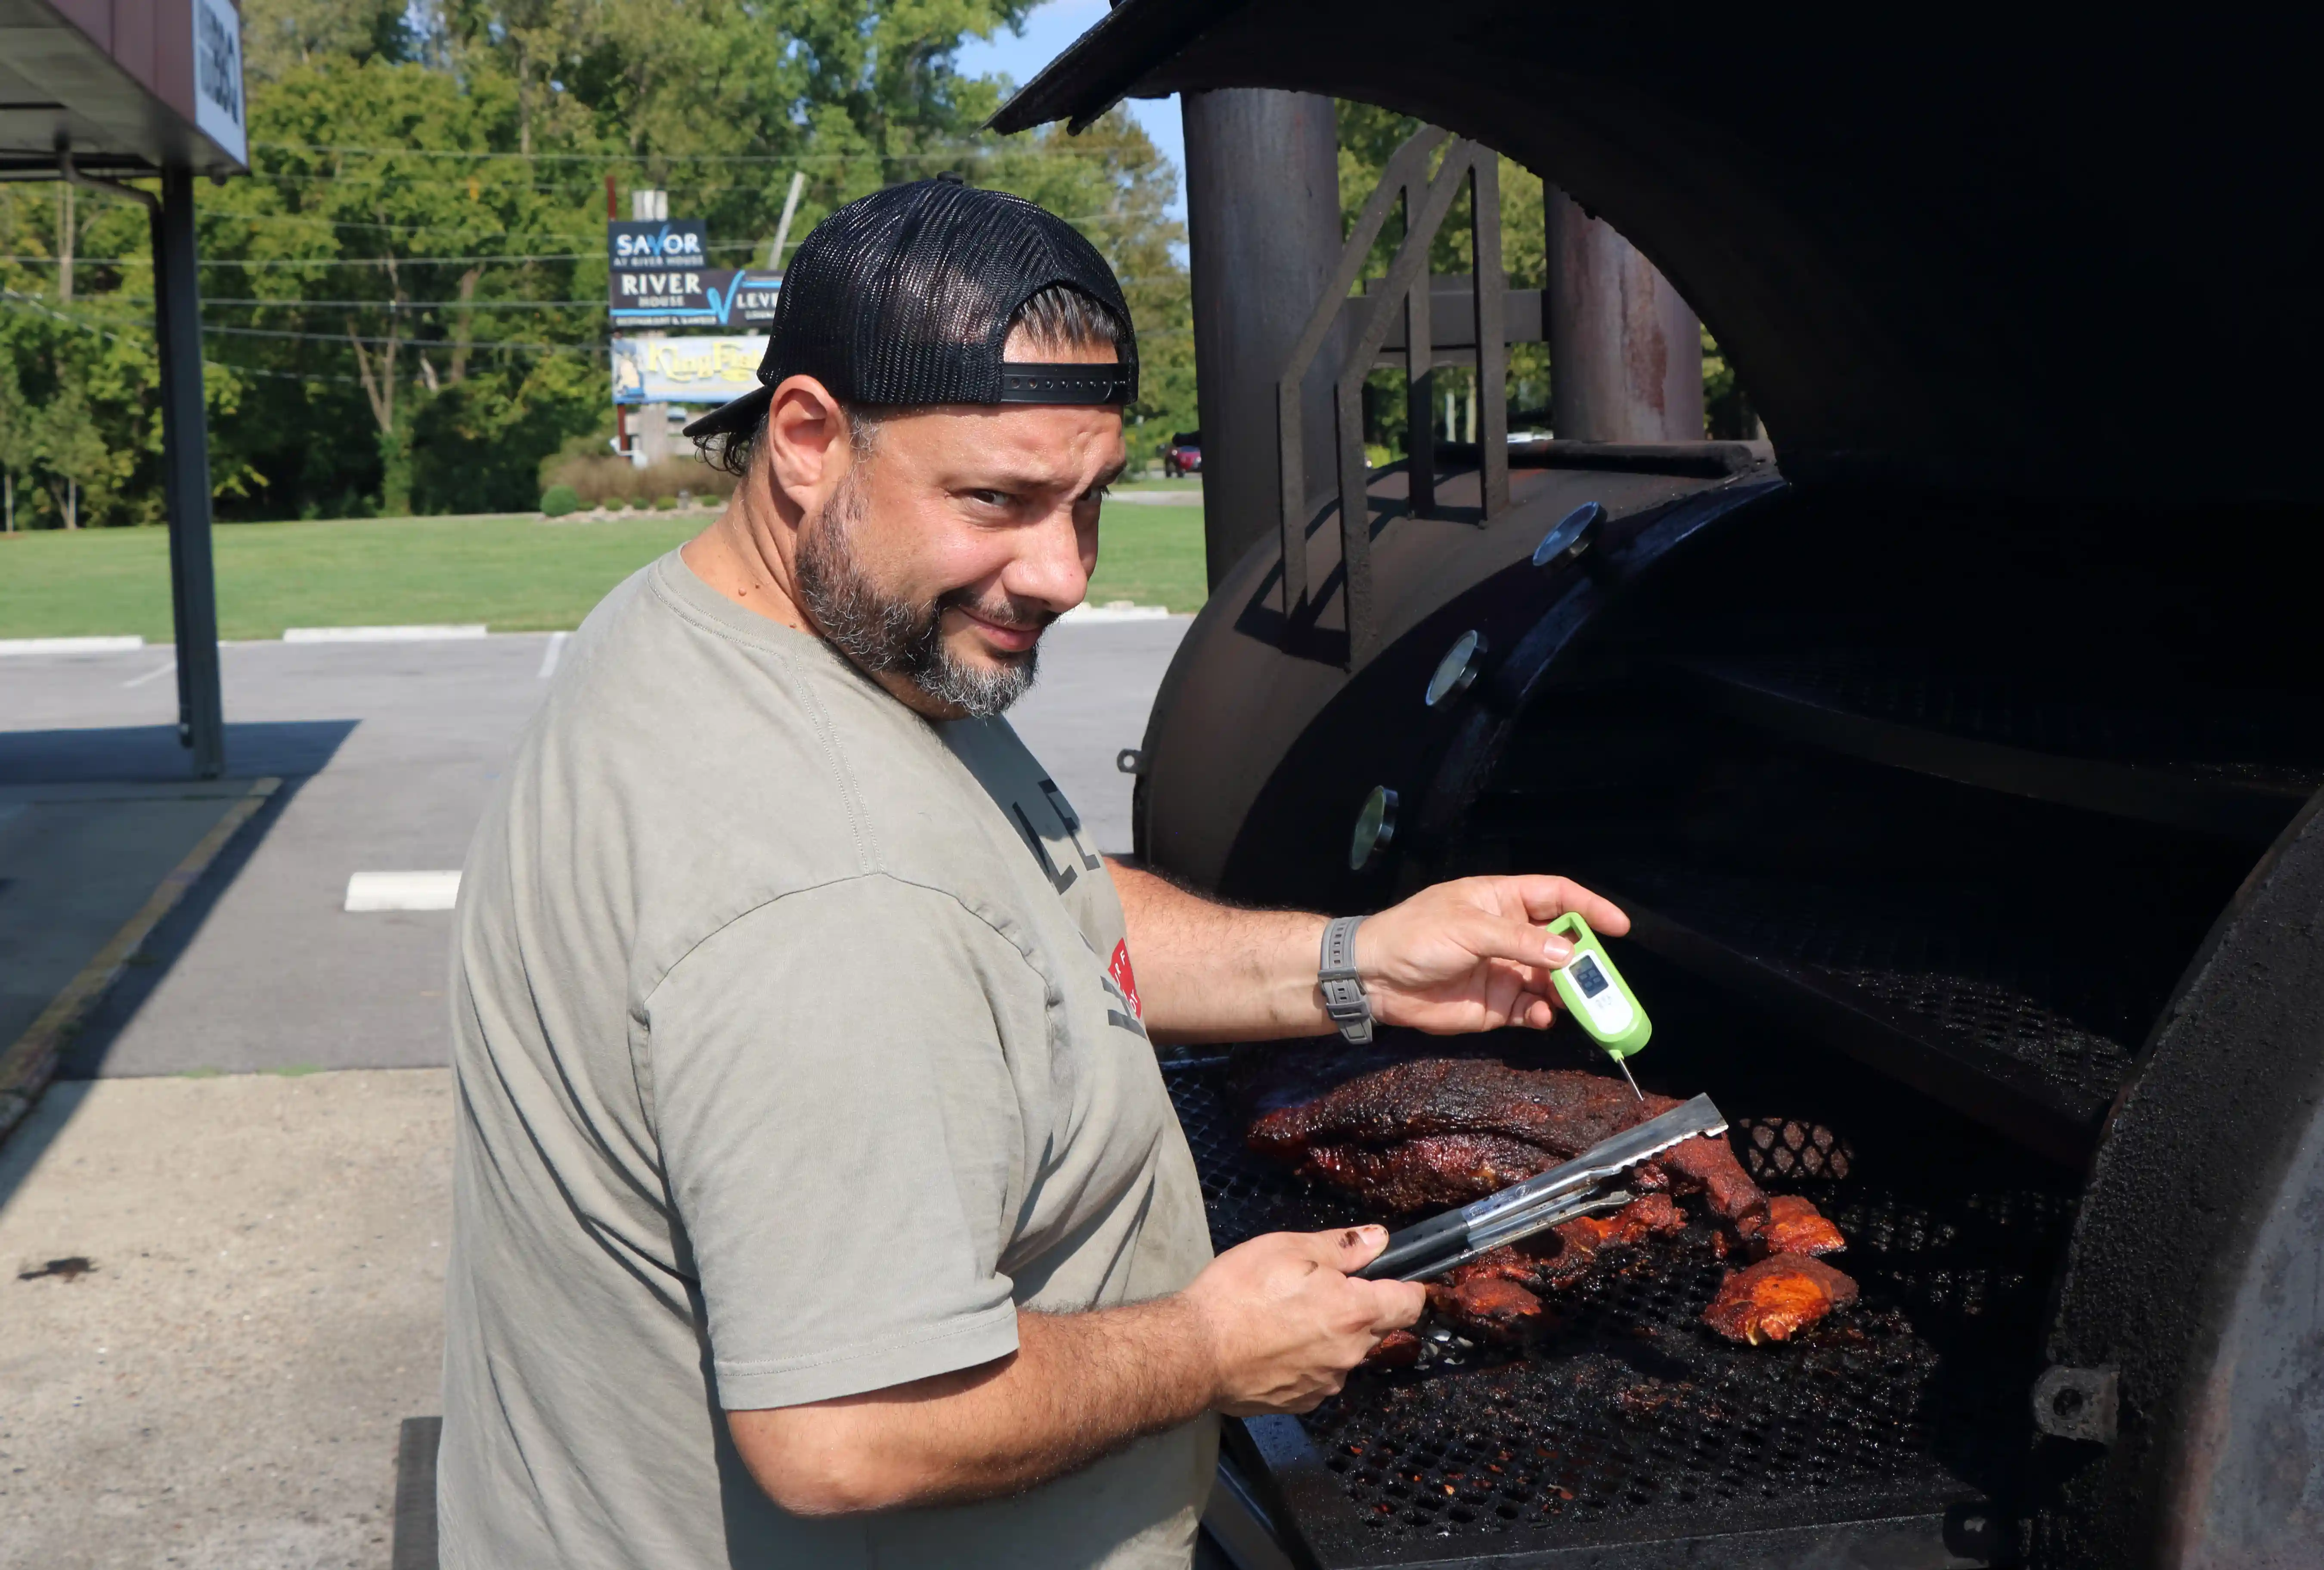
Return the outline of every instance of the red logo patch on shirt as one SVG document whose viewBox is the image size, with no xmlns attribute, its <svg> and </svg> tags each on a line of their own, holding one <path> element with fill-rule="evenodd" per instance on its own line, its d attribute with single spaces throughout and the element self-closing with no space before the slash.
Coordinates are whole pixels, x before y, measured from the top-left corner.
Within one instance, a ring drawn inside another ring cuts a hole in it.
<svg viewBox="0 0 2324 1570">
<path fill-rule="evenodd" d="M 1130 1003 L 1134 1012 L 1142 1021 L 1142 1004 L 1139 999 L 1126 941 L 1117 943 L 1107 969 Z"/>
</svg>

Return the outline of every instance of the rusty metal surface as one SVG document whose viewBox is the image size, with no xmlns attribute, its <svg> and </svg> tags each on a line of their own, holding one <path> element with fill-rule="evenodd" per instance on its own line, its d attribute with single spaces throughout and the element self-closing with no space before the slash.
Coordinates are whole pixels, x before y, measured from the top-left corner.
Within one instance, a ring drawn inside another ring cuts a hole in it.
<svg viewBox="0 0 2324 1570">
<path fill-rule="evenodd" d="M 1553 366 L 1551 423 L 1561 439 L 1634 443 L 1697 439 L 1704 429 L 1702 339 L 1696 316 L 1669 281 L 1609 224 L 1587 213 L 1572 198 L 1553 188 L 1545 192 L 1548 286 L 1544 310 Z"/>
<path fill-rule="evenodd" d="M 1189 94 L 1184 107 L 1189 260 L 1200 421 L 1204 436 L 1204 526 L 1209 581 L 1214 587 L 1258 537 L 1271 532 L 1278 486 L 1275 381 L 1339 254 L 1341 245 L 1335 112 L 1330 98 L 1262 90 Z M 1310 443 L 1328 445 L 1333 418 L 1331 388 L 1345 332 L 1334 330 L 1319 342 L 1314 371 L 1296 401 L 1294 421 Z"/>
</svg>

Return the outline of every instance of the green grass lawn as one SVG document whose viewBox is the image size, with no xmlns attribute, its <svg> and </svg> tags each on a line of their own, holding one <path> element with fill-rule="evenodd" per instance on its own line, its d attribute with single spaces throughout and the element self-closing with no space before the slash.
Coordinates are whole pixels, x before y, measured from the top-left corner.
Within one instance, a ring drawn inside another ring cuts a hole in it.
<svg viewBox="0 0 2324 1570">
<path fill-rule="evenodd" d="M 482 622 L 495 631 L 571 629 L 622 577 L 699 531 L 701 515 L 651 514 L 595 522 L 545 522 L 531 517 L 466 517 L 219 525 L 214 531 L 221 635 L 227 639 L 276 638 L 286 627 Z M 156 643 L 171 640 L 166 532 L 151 528 L 0 535 L 0 638 L 136 633 Z M 1201 508 L 1127 505 L 1108 510 L 1102 528 L 1101 566 L 1089 595 L 1093 604 L 1123 599 L 1191 613 L 1206 597 Z"/>
</svg>

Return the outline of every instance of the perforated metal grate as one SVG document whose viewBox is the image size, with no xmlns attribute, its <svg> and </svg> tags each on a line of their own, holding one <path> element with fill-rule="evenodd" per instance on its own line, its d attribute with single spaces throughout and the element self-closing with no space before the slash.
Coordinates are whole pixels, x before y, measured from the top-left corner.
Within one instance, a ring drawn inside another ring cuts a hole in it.
<svg viewBox="0 0 2324 1570">
<path fill-rule="evenodd" d="M 1607 871 L 1602 883 L 1629 895 L 1669 920 L 1809 987 L 1891 1020 L 1914 1035 L 2001 1054 L 2075 1095 L 2103 1104 L 2118 1088 L 2183 959 L 2161 923 L 2123 923 L 2093 910 L 2086 922 L 2060 914 L 2094 891 L 2061 890 L 2037 923 L 2015 917 L 1984 890 L 1924 885 L 1906 889 L 1744 876 L 1698 867 L 1662 866 L 1642 860 Z"/>
<path fill-rule="evenodd" d="M 1920 1200 L 1863 1182 L 1854 1141 L 1827 1122 L 1756 1113 L 1734 1118 L 1737 1150 L 1764 1187 L 1812 1196 L 1850 1240 L 1840 1263 L 1860 1283 L 1860 1302 L 1785 1344 L 1747 1347 L 1723 1341 L 1697 1322 L 1726 1270 L 1709 1229 L 1695 1226 L 1555 1303 L 1564 1321 L 1521 1351 L 1472 1345 L 1435 1329 L 1423 1366 L 1398 1371 L 1358 1371 L 1345 1391 L 1302 1421 L 1360 1526 L 1353 1530 L 1385 1545 L 1430 1538 L 1585 1541 L 1600 1531 L 1729 1529 L 1755 1512 L 1812 1520 L 1821 1502 L 1848 1519 L 1849 1501 L 1907 1494 L 1937 1499 L 2002 1490 L 2020 1452 L 2046 1277 L 2071 1219 L 2069 1202 L 2041 1190 L 1998 1187 Z M 1342 1224 L 1360 1218 L 1346 1199 L 1310 1188 L 1248 1153 L 1216 1060 L 1167 1075 L 1200 1168 L 1215 1241 L 1222 1248 L 1264 1231 Z M 1311 1544 L 1349 1524 L 1301 1521 Z"/>
</svg>

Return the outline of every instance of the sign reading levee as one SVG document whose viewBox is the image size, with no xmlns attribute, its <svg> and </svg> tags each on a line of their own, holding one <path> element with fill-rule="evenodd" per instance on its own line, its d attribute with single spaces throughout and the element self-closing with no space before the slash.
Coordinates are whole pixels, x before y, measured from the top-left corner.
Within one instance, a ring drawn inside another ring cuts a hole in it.
<svg viewBox="0 0 2324 1570">
<path fill-rule="evenodd" d="M 761 327 L 771 324 L 781 283 L 780 274 L 750 272 L 744 270 L 686 267 L 682 268 L 609 272 L 609 313 L 616 328 Z"/>
<path fill-rule="evenodd" d="M 649 342 L 616 337 L 610 342 L 614 400 L 617 404 L 678 403 L 715 404 L 743 395 L 757 387 L 756 373 L 770 341 L 765 336 L 673 337 Z"/>
</svg>

